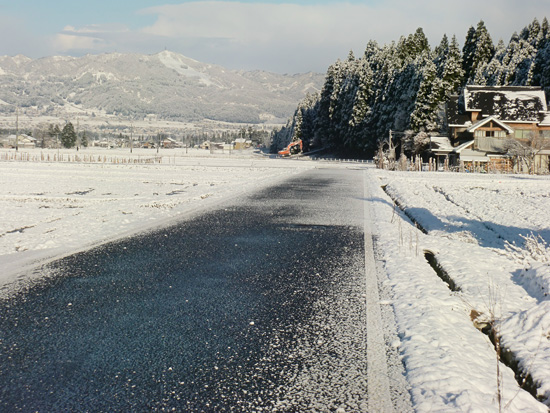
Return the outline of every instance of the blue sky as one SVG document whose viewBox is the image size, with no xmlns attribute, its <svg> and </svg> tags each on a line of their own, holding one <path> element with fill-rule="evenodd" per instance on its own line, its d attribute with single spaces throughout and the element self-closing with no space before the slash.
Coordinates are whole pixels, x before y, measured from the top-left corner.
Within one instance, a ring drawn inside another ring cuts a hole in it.
<svg viewBox="0 0 550 413">
<path fill-rule="evenodd" d="M 284 73 L 292 73 L 312 71 L 325 72 L 328 65 L 338 58 L 345 58 L 351 48 L 359 56 L 371 38 L 383 44 L 415 31 L 417 27 L 422 27 L 433 47 L 439 42 L 444 33 L 457 36 L 459 43 L 463 42 L 468 27 L 484 20 L 495 42 L 501 37 L 507 42 L 514 31 L 519 31 L 535 18 L 550 17 L 550 0 L 462 0 L 458 3 L 439 0 L 372 0 L 350 1 L 313 0 L 259 1 L 251 0 L 229 1 L 132 0 L 0 0 L 0 55 L 23 54 L 33 58 L 55 55 L 82 55 L 87 53 L 126 52 L 151 54 L 168 49 L 207 63 L 219 64 L 234 69 L 261 69 Z"/>
</svg>

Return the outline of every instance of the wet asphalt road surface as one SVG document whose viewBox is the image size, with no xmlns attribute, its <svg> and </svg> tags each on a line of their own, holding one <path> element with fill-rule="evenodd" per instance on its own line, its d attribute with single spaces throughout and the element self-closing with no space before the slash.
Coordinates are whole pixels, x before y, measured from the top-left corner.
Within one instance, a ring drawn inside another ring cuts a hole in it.
<svg viewBox="0 0 550 413">
<path fill-rule="evenodd" d="M 315 170 L 297 175 L 280 185 L 232 202 L 197 217 L 154 232 L 116 242 L 57 261 L 40 270 L 49 276 L 42 282 L 0 304 L 0 411 L 244 411 L 357 411 L 366 410 L 366 380 L 363 206 L 362 171 L 345 170 Z"/>
</svg>

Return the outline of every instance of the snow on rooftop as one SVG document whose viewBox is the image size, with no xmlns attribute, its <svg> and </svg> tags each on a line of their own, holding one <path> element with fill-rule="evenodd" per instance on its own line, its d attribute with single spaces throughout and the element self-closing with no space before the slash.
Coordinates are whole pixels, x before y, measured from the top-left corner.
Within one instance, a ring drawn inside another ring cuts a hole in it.
<svg viewBox="0 0 550 413">
<path fill-rule="evenodd" d="M 545 112 L 543 115 L 543 119 L 540 123 L 540 126 L 550 126 L 550 112 Z"/>
<path fill-rule="evenodd" d="M 432 150 L 436 150 L 444 152 L 446 151 L 451 152 L 455 149 L 452 146 L 448 137 L 436 136 L 432 136 L 434 137 L 430 137 L 430 145 Z"/>
<path fill-rule="evenodd" d="M 465 109 L 467 112 L 476 111 L 482 111 L 484 115 L 494 115 L 503 120 L 537 120 L 539 113 L 547 111 L 547 104 L 544 91 L 539 87 L 515 87 L 511 86 L 497 87 L 467 86 L 464 90 Z"/>
</svg>

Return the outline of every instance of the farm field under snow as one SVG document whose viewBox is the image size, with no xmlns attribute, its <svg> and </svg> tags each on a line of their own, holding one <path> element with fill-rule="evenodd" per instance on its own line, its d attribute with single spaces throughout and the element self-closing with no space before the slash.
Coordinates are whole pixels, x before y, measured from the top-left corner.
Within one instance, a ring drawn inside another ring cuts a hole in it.
<svg viewBox="0 0 550 413">
<path fill-rule="evenodd" d="M 498 411 L 499 405 L 511 411 L 547 411 L 550 404 L 550 254 L 550 179 L 546 177 L 381 171 L 369 167 L 357 172 L 364 177 L 373 224 L 377 256 L 383 264 L 381 283 L 392 299 L 380 303 L 394 309 L 400 339 L 391 344 L 398 349 L 403 359 L 414 407 L 418 411 Z M 36 260 L 62 256 L 114 239 L 159 226 L 200 211 L 229 197 L 281 181 L 297 173 L 321 165 L 313 161 L 265 159 L 251 153 L 219 156 L 203 151 L 187 155 L 182 150 L 161 151 L 162 161 L 148 164 L 120 163 L 121 159 L 144 157 L 153 151 L 135 152 L 106 150 L 101 153 L 104 162 L 75 163 L 2 161 L 0 168 L 0 288 L 31 267 Z M 473 325 L 491 321 L 500 335 L 505 356 L 513 355 L 521 370 L 529 374 L 542 404 L 519 387 L 511 369 L 497 362 L 496 352 L 489 338 Z M 428 250 L 448 276 L 448 283 L 442 280 L 424 257 Z M 41 154 L 39 149 L 29 154 Z"/>
<path fill-rule="evenodd" d="M 60 155 L 67 159 L 77 156 L 91 158 L 94 162 L 0 161 L 0 285 L 12 280 L 14 276 L 37 259 L 62 256 L 110 240 L 165 224 L 170 221 L 201 210 L 214 203 L 276 181 L 313 166 L 312 162 L 263 158 L 252 151 L 233 151 L 232 155 L 212 154 L 204 150 L 161 150 L 158 156 L 155 150 L 115 150 L 88 149 L 81 151 L 61 151 Z M 58 159 L 58 150 L 20 150 L 25 159 Z M 5 159 L 15 153 L 6 151 L 0 152 Z M 133 163 L 152 159 L 153 163 Z"/>
<path fill-rule="evenodd" d="M 377 250 L 387 272 L 386 284 L 391 289 L 400 338 L 400 346 L 415 408 L 419 411 L 459 410 L 464 411 L 496 411 L 499 406 L 510 411 L 547 411 L 550 404 L 550 251 L 550 181 L 548 177 L 438 173 L 406 173 L 369 170 L 369 185 L 376 223 Z M 513 371 L 499 362 L 497 374 L 497 354 L 489 338 L 474 326 L 474 322 L 480 327 L 489 321 L 501 337 L 502 359 L 514 359 L 523 373 L 529 375 L 539 399 L 547 405 L 540 404 L 517 384 Z M 443 280 L 426 260 L 425 253 L 432 254 L 444 273 Z"/>
</svg>

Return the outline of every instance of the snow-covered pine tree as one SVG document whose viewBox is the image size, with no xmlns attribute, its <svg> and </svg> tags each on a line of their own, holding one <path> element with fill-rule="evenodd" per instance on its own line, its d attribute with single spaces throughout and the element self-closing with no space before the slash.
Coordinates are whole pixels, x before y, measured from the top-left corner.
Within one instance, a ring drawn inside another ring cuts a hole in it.
<svg viewBox="0 0 550 413">
<path fill-rule="evenodd" d="M 358 79 L 358 86 L 354 98 L 350 123 L 351 127 L 356 127 L 365 122 L 366 119 L 370 112 L 369 103 L 372 94 L 373 78 L 373 73 L 367 61 L 363 59 L 358 67 L 358 71 L 357 75 Z"/>
<path fill-rule="evenodd" d="M 474 57 L 471 74 L 474 74 L 474 84 L 483 78 L 483 71 L 494 55 L 495 51 L 492 39 L 483 21 L 480 21 L 476 29 L 476 50 Z"/>
<path fill-rule="evenodd" d="M 506 74 L 506 67 L 503 63 L 506 53 L 506 47 L 503 40 L 500 39 L 495 49 L 495 53 L 493 57 L 486 67 L 485 66 L 484 77 L 486 81 L 486 85 L 491 86 L 499 86 L 503 85 Z"/>
<path fill-rule="evenodd" d="M 88 137 L 86 131 L 83 131 L 81 138 L 81 143 L 82 147 L 88 147 Z"/>
<path fill-rule="evenodd" d="M 380 51 L 380 48 L 377 42 L 373 40 L 370 40 L 367 44 L 363 56 L 364 61 L 368 63 L 371 68 L 372 72 L 373 71 L 377 68 L 375 67 L 374 67 L 376 59 L 375 59 L 377 55 Z"/>
<path fill-rule="evenodd" d="M 344 138 L 344 145 L 349 151 L 363 150 L 366 143 L 366 137 L 364 131 L 370 112 L 369 100 L 371 99 L 372 91 L 373 74 L 369 64 L 365 59 L 360 59 L 354 68 L 355 72 L 353 75 L 354 79 L 355 90 L 352 96 L 350 116 L 348 122 L 347 134 Z"/>
<path fill-rule="evenodd" d="M 430 48 L 428 40 L 424 33 L 422 28 L 421 27 L 417 28 L 417 29 L 412 37 L 413 38 L 414 52 L 414 56 L 416 57 L 422 53 L 431 51 L 430 50 Z"/>
<path fill-rule="evenodd" d="M 467 33 L 462 51 L 463 61 L 464 81 L 464 85 L 470 77 L 472 69 L 475 52 L 476 46 L 476 31 L 474 27 L 470 26 Z"/>
<path fill-rule="evenodd" d="M 449 47 L 449 51 L 445 65 L 443 75 L 444 87 L 448 98 L 450 94 L 458 93 L 461 84 L 463 80 L 464 74 L 462 67 L 462 58 L 458 42 L 456 36 L 453 35 Z"/>
<path fill-rule="evenodd" d="M 60 137 L 62 145 L 66 148 L 70 148 L 74 147 L 76 143 L 77 137 L 73 124 L 71 122 L 67 122 L 63 129 L 62 129 Z"/>
<path fill-rule="evenodd" d="M 301 131 L 304 151 L 309 151 L 314 144 L 316 137 L 315 135 L 316 131 L 316 121 L 318 116 L 319 104 L 319 94 L 317 93 L 312 95 L 308 94 L 306 96 L 302 101 L 302 118 Z"/>
<path fill-rule="evenodd" d="M 521 32 L 520 38 L 524 40 L 537 49 L 544 36 L 541 26 L 536 17 L 535 17 L 532 23 L 524 28 Z"/>
<path fill-rule="evenodd" d="M 328 146 L 334 148 L 338 148 L 343 146 L 344 138 L 348 130 L 348 123 L 350 115 L 353 98 L 357 85 L 353 75 L 353 68 L 356 64 L 355 60 L 350 60 L 343 62 L 339 61 L 338 70 L 336 74 L 333 92 L 330 98 L 329 117 L 330 121 L 329 126 L 329 137 Z"/>
<path fill-rule="evenodd" d="M 523 38 L 516 33 L 514 33 L 509 43 L 503 60 L 503 64 L 505 68 L 505 74 L 502 80 L 502 85 L 531 85 L 532 81 L 532 67 L 534 63 L 536 55 L 536 49 Z M 523 37 L 528 37 L 528 33 L 525 29 Z"/>
<path fill-rule="evenodd" d="M 436 66 L 437 74 L 440 78 L 443 76 L 444 67 L 449 53 L 449 47 L 450 47 L 447 35 L 445 33 L 440 43 L 434 50 L 434 62 Z"/>
<path fill-rule="evenodd" d="M 466 84 L 480 84 L 478 82 L 483 82 L 483 72 L 495 53 L 494 46 L 490 35 L 482 19 L 473 31 L 471 27 L 468 32 L 463 50 L 463 66 L 465 73 L 465 80 Z"/>
<path fill-rule="evenodd" d="M 435 131 L 439 130 L 440 126 L 438 122 L 438 105 L 442 102 L 444 95 L 444 91 L 442 81 L 437 75 L 435 64 L 431 60 L 427 60 L 422 72 L 422 77 L 414 108 L 410 118 L 410 125 L 413 130 L 417 132 L 422 131 Z"/>
<path fill-rule="evenodd" d="M 317 134 L 318 142 L 321 147 L 328 147 L 330 139 L 331 117 L 331 97 L 335 89 L 336 77 L 335 63 L 328 67 L 323 87 L 321 91 L 319 102 L 319 110 L 317 120 Z"/>
<path fill-rule="evenodd" d="M 545 38 L 546 40 L 550 38 L 550 25 L 547 18 L 545 17 L 544 16 L 541 26 L 541 37 L 544 41 Z"/>
<path fill-rule="evenodd" d="M 532 69 L 532 85 L 540 86 L 545 89 L 547 100 L 550 100 L 550 27 L 547 18 L 545 17 L 542 22 L 540 32 L 540 39 L 537 50 Z"/>
<path fill-rule="evenodd" d="M 298 107 L 298 109 L 296 112 L 294 124 L 294 130 L 292 138 L 292 141 L 298 141 L 302 139 L 303 137 L 302 127 L 303 119 L 303 115 L 302 108 Z"/>
<path fill-rule="evenodd" d="M 541 42 L 541 48 L 537 52 L 535 60 L 535 66 L 533 70 L 533 84 L 539 86 L 540 86 L 544 89 L 546 96 L 548 102 L 550 99 L 550 36 L 545 38 L 545 41 Z"/>
</svg>

